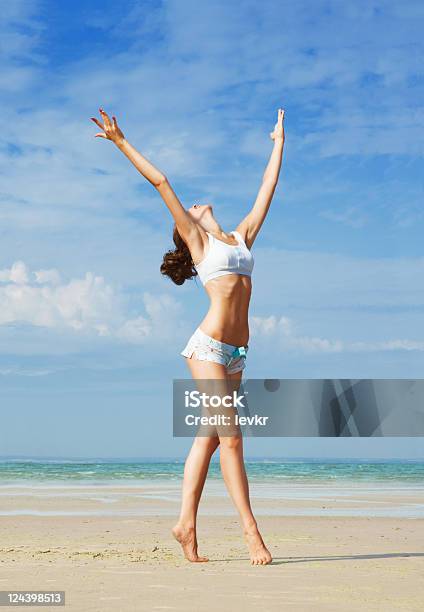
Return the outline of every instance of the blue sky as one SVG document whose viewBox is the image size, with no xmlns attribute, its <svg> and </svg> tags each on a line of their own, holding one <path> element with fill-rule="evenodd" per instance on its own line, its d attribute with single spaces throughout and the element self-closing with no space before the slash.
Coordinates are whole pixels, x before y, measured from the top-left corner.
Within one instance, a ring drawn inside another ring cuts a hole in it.
<svg viewBox="0 0 424 612">
<path fill-rule="evenodd" d="M 93 137 L 97 129 L 90 120 L 100 105 L 116 116 L 128 140 L 166 174 L 186 207 L 197 201 L 212 202 L 223 229 L 233 229 L 254 202 L 273 145 L 269 137 L 281 106 L 285 109 L 286 144 L 279 182 L 268 217 L 255 244 L 250 352 L 247 375 L 251 378 L 421 378 L 424 364 L 422 234 L 423 230 L 424 78 L 422 67 L 424 7 L 419 1 L 261 1 L 73 2 L 18 0 L 3 6 L 0 33 L 2 60 L 0 87 L 2 114 L 0 193 L 0 393 L 3 427 L 0 436 L 0 454 L 92 456 L 170 456 L 183 454 L 190 442 L 172 439 L 170 416 L 173 378 L 189 377 L 180 350 L 207 310 L 207 300 L 199 281 L 177 287 L 158 273 L 163 254 L 171 245 L 172 219 L 157 193 L 111 143 Z M 423 456 L 422 439 L 352 440 L 268 440 L 247 441 L 250 455 Z"/>
</svg>

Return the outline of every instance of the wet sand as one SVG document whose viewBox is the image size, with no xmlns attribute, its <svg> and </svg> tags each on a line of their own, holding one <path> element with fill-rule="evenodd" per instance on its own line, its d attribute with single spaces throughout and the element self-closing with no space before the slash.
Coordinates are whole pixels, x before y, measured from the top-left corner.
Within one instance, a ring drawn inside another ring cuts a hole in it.
<svg viewBox="0 0 424 612">
<path fill-rule="evenodd" d="M 257 498 L 259 527 L 275 561 L 270 566 L 251 566 L 237 519 L 229 503 L 210 497 L 203 500 L 198 529 L 199 552 L 210 557 L 209 563 L 191 564 L 183 559 L 179 547 L 169 534 L 177 513 L 176 500 L 151 499 L 143 501 L 144 515 L 73 515 L 57 516 L 59 509 L 72 512 L 81 507 L 87 513 L 96 511 L 71 496 L 57 498 L 50 492 L 48 497 L 3 497 L 0 504 L 0 590 L 66 590 L 66 609 L 84 612 L 173 610 L 178 611 L 305 611 L 360 611 L 423 610 L 424 603 L 424 519 L 380 516 L 278 516 L 279 499 L 262 506 Z M 36 510 L 53 514 L 35 515 L 25 514 L 28 504 Z M 130 502 L 124 497 L 119 502 L 121 511 Z M 24 515 L 4 514 L 18 510 Z M 405 493 L 407 504 L 413 499 Z"/>
</svg>

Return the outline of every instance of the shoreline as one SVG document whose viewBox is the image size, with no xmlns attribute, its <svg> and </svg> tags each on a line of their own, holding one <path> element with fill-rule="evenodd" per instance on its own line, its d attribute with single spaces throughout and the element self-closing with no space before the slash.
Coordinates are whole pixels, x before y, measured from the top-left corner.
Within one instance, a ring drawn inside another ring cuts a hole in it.
<svg viewBox="0 0 424 612">
<path fill-rule="evenodd" d="M 0 484 L 0 516 L 130 516 L 137 517 L 153 515 L 170 516 L 178 514 L 181 494 L 181 480 L 146 480 L 129 483 L 108 481 L 100 484 L 68 482 L 60 484 L 52 481 Z M 251 502 L 257 516 L 341 516 L 387 517 L 417 520 L 424 518 L 424 485 L 399 483 L 360 483 L 316 482 L 312 484 L 250 479 Z M 236 513 L 221 479 L 207 479 L 199 510 L 200 515 L 215 515 L 228 516 Z"/>
</svg>

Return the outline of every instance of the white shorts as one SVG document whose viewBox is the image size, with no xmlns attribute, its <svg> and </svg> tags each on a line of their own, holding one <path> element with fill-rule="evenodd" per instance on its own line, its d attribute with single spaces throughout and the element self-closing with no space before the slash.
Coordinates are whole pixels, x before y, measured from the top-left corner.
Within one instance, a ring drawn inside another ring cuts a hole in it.
<svg viewBox="0 0 424 612">
<path fill-rule="evenodd" d="M 194 357 L 199 360 L 205 360 L 215 362 L 226 366 L 227 374 L 233 374 L 243 370 L 246 366 L 245 362 L 248 346 L 239 347 L 219 341 L 206 334 L 198 327 L 192 335 L 183 351 L 179 353 L 185 357 Z"/>
</svg>

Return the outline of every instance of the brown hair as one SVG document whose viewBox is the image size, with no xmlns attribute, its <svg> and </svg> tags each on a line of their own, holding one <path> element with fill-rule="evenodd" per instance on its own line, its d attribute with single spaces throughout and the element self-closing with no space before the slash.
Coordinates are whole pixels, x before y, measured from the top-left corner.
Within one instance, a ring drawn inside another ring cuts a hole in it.
<svg viewBox="0 0 424 612">
<path fill-rule="evenodd" d="M 178 285 L 182 285 L 186 280 L 197 276 L 197 271 L 195 270 L 193 261 L 189 250 L 186 244 L 180 235 L 175 224 L 174 223 L 173 236 L 173 241 L 176 247 L 174 250 L 170 250 L 165 253 L 160 269 L 161 273 L 170 277 L 173 282 Z"/>
</svg>

